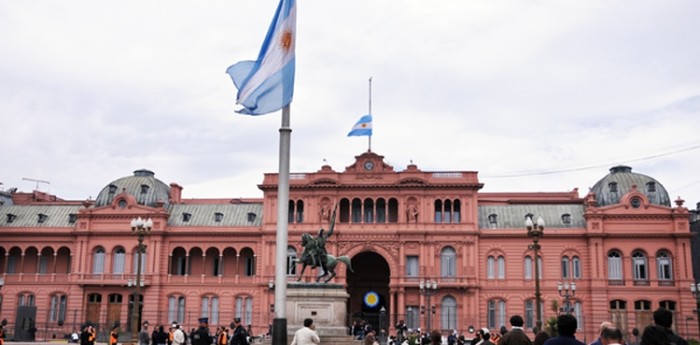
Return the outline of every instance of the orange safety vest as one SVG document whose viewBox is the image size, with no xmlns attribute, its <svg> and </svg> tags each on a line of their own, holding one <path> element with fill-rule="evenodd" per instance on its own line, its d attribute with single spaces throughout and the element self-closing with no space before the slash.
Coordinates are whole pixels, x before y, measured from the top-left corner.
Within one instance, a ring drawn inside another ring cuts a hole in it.
<svg viewBox="0 0 700 345">
<path fill-rule="evenodd" d="M 174 335 L 172 331 L 170 333 L 169 331 L 168 337 L 170 342 L 172 343 Z"/>
<path fill-rule="evenodd" d="M 227 333 L 225 332 L 221 332 L 219 336 L 219 338 L 218 345 L 227 345 L 228 337 Z"/>
<path fill-rule="evenodd" d="M 114 332 L 114 331 L 110 333 L 110 344 L 112 345 L 116 345 L 118 342 L 118 332 Z"/>
</svg>

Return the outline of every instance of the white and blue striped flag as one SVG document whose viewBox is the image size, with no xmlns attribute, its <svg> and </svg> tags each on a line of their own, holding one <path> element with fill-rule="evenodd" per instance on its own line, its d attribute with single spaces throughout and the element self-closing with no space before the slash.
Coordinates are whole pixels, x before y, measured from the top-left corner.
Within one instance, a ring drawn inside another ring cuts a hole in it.
<svg viewBox="0 0 700 345">
<path fill-rule="evenodd" d="M 365 115 L 356 123 L 348 134 L 348 136 L 372 136 L 372 115 L 370 114 Z"/>
<path fill-rule="evenodd" d="M 230 75 L 238 91 L 236 103 L 245 107 L 235 112 L 250 115 L 262 115 L 276 111 L 291 103 L 293 94 L 295 68 L 296 10 L 295 0 L 281 0 L 264 41 L 257 60 L 253 61 L 241 61 L 229 67 L 226 72 Z"/>
</svg>

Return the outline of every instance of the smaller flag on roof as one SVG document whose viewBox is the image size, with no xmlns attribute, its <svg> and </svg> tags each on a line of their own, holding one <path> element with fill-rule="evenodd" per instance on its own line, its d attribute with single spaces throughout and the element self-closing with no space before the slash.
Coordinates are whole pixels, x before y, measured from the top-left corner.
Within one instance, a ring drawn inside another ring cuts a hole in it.
<svg viewBox="0 0 700 345">
<path fill-rule="evenodd" d="M 354 125 L 352 129 L 348 134 L 348 136 L 372 136 L 372 117 L 371 113 L 366 115 L 362 116 L 362 118 Z"/>
</svg>

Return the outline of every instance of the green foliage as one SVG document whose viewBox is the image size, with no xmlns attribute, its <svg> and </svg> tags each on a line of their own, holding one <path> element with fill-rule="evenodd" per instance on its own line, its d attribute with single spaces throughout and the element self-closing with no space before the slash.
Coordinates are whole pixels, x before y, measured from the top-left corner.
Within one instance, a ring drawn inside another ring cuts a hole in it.
<svg viewBox="0 0 700 345">
<path fill-rule="evenodd" d="M 545 325 L 545 330 L 551 337 L 555 337 L 558 336 L 557 321 L 557 316 L 553 316 L 546 320 Z"/>
<path fill-rule="evenodd" d="M 407 337 L 408 343 L 410 345 L 419 345 L 419 338 L 415 335 L 410 335 Z M 699 343 L 698 345 L 700 345 Z"/>
<path fill-rule="evenodd" d="M 700 341 L 697 341 L 699 340 L 692 338 L 688 338 L 690 339 L 687 339 L 688 344 L 691 345 L 700 345 Z"/>
</svg>

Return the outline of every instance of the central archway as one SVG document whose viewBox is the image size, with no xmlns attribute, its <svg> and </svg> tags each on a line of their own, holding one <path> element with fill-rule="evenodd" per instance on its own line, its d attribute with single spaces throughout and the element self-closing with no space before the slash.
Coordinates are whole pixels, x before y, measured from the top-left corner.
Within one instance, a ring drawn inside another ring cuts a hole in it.
<svg viewBox="0 0 700 345">
<path fill-rule="evenodd" d="M 390 309 L 389 301 L 390 291 L 389 286 L 391 273 L 389 264 L 380 254 L 368 251 L 364 251 L 352 257 L 352 266 L 356 272 L 347 271 L 347 276 L 348 292 L 350 296 L 348 303 L 348 314 L 351 318 L 350 323 L 361 320 L 372 325 L 373 329 L 378 330 L 382 328 L 388 329 L 388 320 Z"/>
</svg>

